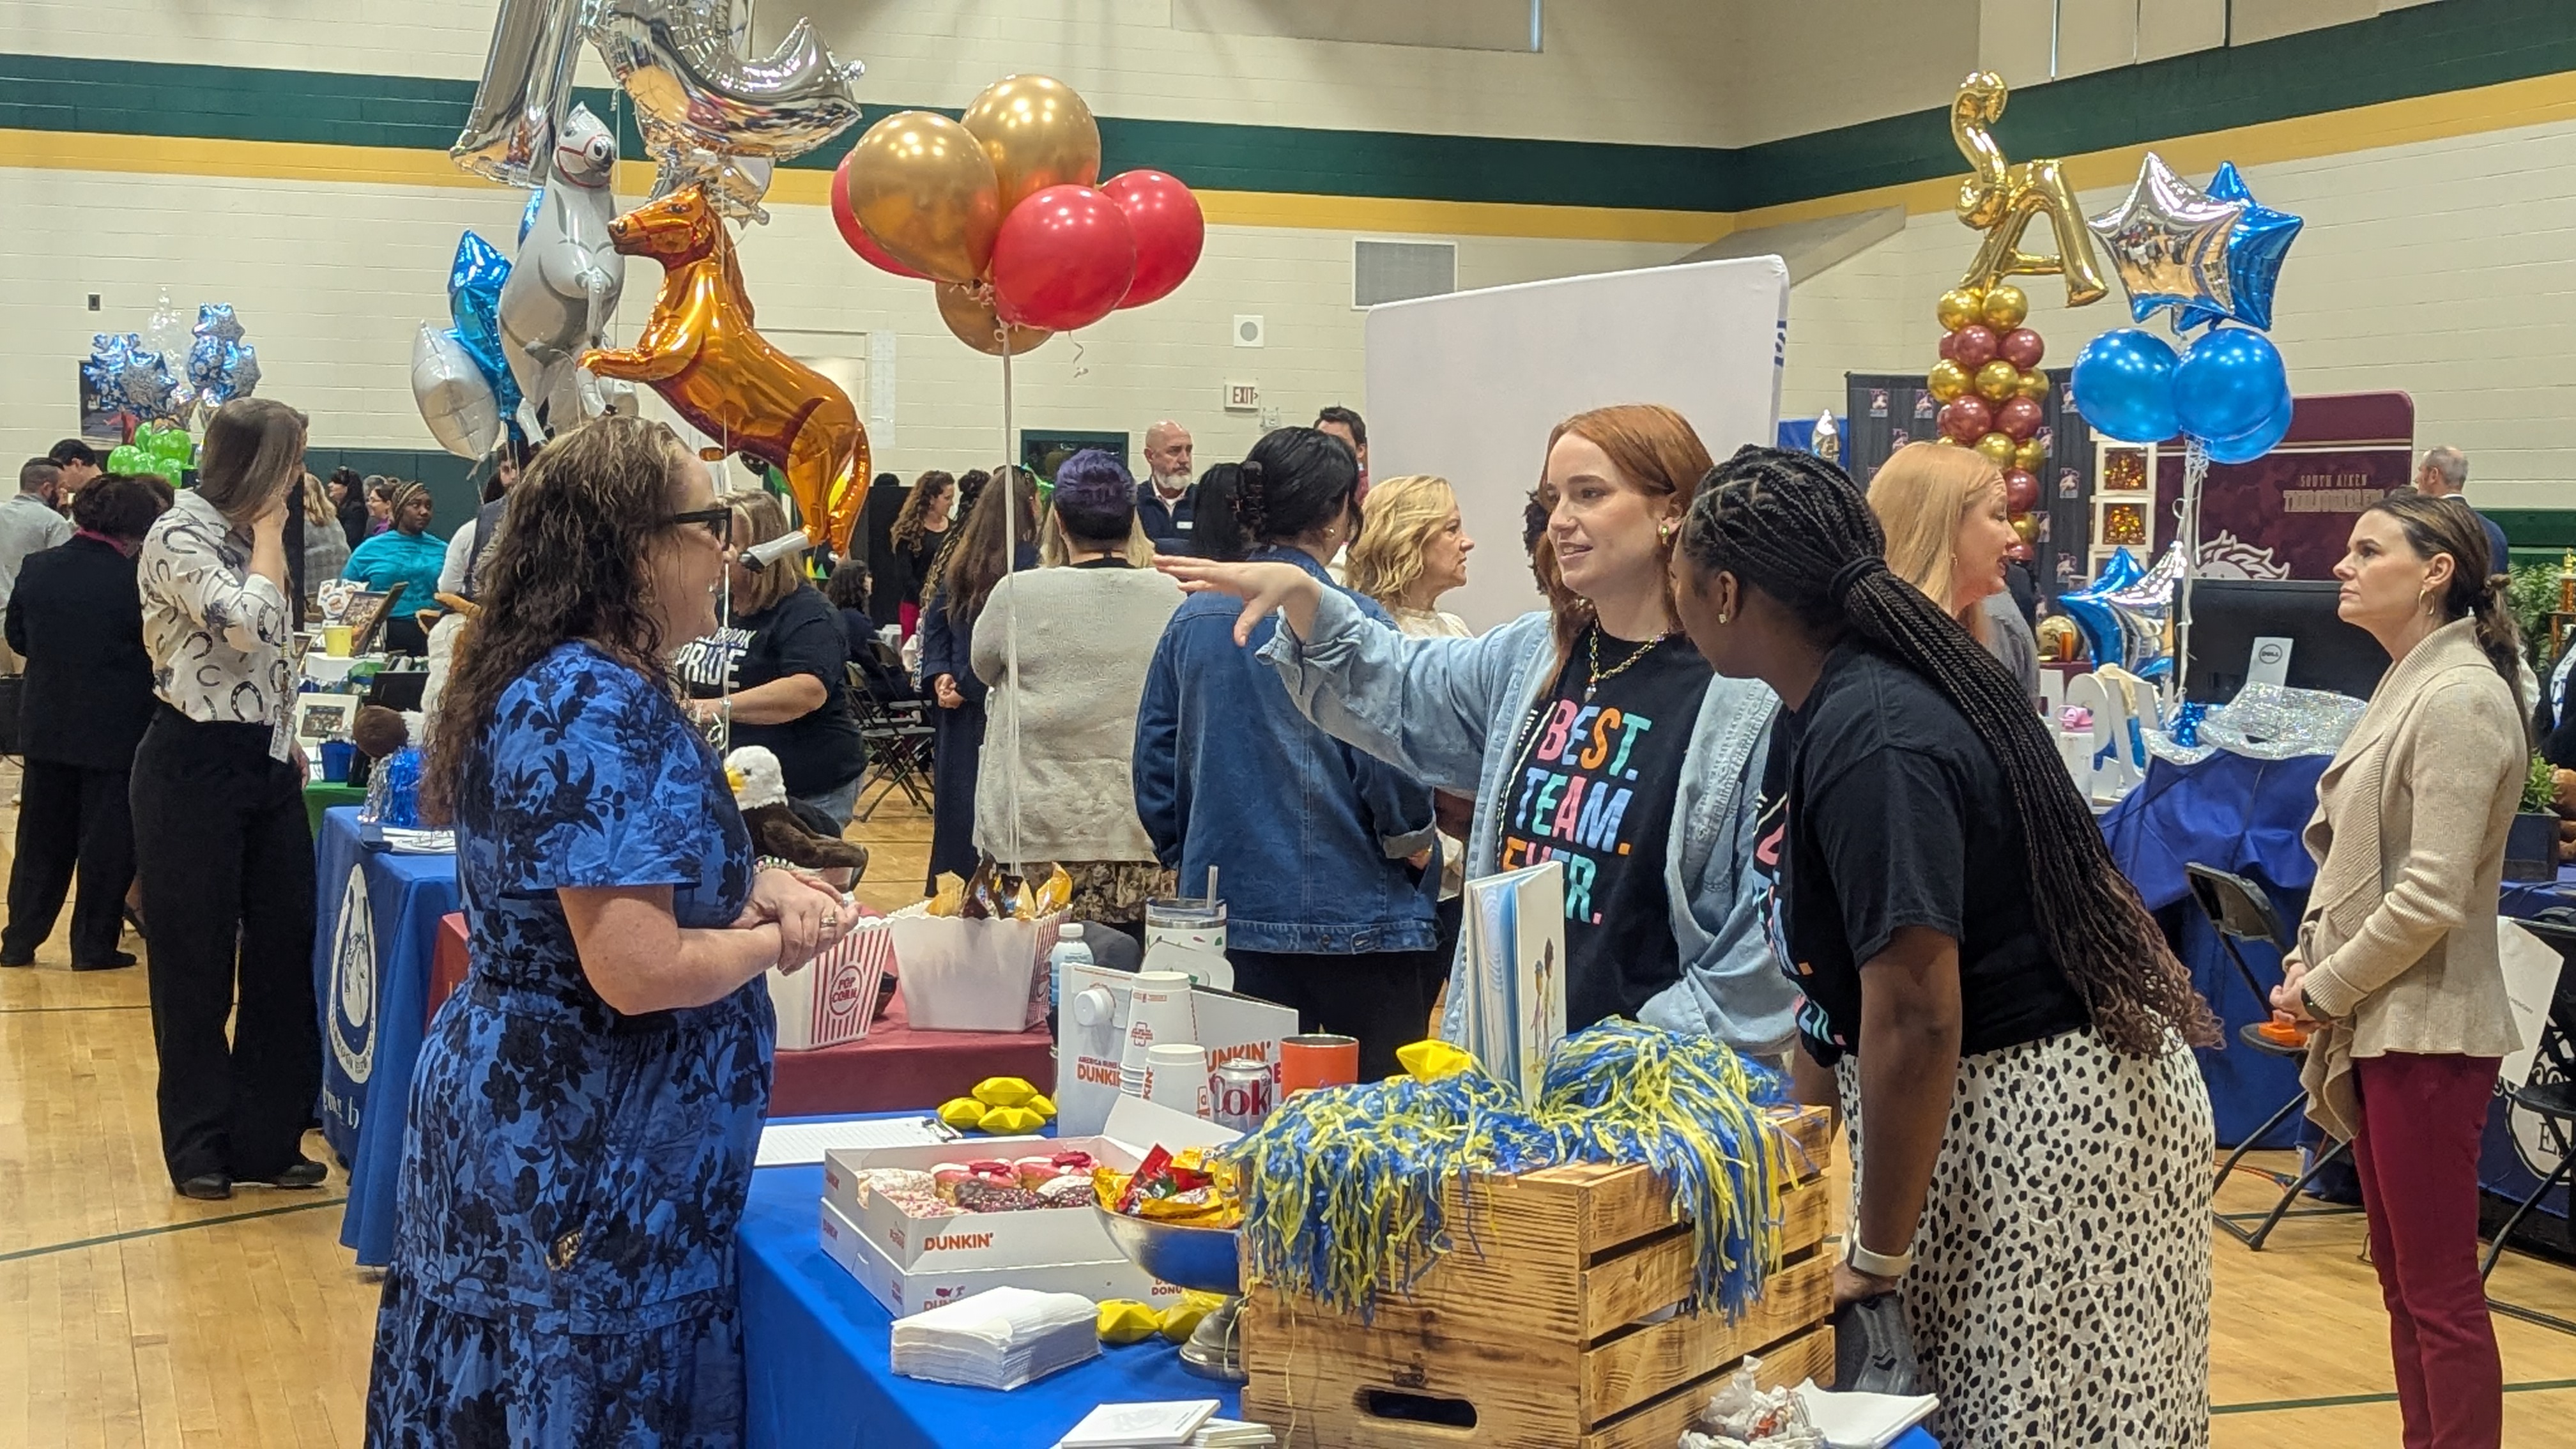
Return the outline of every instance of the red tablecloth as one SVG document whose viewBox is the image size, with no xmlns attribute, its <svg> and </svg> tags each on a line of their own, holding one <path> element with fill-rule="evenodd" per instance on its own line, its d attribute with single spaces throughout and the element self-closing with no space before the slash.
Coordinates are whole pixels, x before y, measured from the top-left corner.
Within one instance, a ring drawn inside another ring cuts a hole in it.
<svg viewBox="0 0 2576 1449">
<path fill-rule="evenodd" d="M 1043 1028 L 1021 1033 L 977 1033 L 914 1031 L 910 1027 L 899 995 L 865 1040 L 844 1046 L 777 1054 L 770 1112 L 774 1118 L 922 1109 L 968 1092 L 979 1080 L 996 1075 L 1021 1076 L 1050 1092 L 1055 1078 L 1051 1037 Z M 468 957 L 463 915 L 451 914 L 443 918 L 433 952 L 427 1005 L 430 1016 L 466 976 Z"/>
</svg>

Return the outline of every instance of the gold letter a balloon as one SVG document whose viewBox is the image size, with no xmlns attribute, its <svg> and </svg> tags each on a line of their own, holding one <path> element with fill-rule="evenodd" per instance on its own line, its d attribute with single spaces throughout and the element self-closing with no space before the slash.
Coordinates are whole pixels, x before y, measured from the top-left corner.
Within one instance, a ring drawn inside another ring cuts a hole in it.
<svg viewBox="0 0 2576 1449">
<path fill-rule="evenodd" d="M 1014 75 L 996 82 L 979 95 L 964 112 L 961 124 L 983 145 L 999 184 L 1000 211 L 1005 217 L 1025 197 L 1056 184 L 1092 185 L 1097 182 L 1102 152 L 1097 126 L 1089 107 L 1071 87 L 1044 75 Z"/>
<path fill-rule="evenodd" d="M 931 112 L 907 111 L 884 118 L 865 133 L 846 161 L 850 209 L 868 236 L 899 261 L 939 281 L 974 283 L 986 268 L 1004 212 L 993 168 L 977 138 L 955 121 Z"/>
</svg>

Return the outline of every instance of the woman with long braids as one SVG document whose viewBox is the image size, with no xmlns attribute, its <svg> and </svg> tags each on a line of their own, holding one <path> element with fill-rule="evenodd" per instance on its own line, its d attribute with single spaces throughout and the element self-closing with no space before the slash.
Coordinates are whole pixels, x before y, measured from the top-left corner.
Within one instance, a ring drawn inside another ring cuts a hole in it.
<svg viewBox="0 0 2576 1449">
<path fill-rule="evenodd" d="M 1428 785 L 1475 799 L 1466 845 L 1469 878 L 1555 859 L 1565 867 L 1566 1021 L 1574 1031 L 1615 1015 L 1715 1037 L 1775 1059 L 1793 1039 L 1795 992 L 1775 967 L 1761 924 L 1762 887 L 1752 868 L 1761 760 L 1775 705 L 1770 691 L 1743 678 L 1716 677 L 1681 636 L 1668 565 L 1691 487 L 1709 468 L 1709 454 L 1686 420 L 1668 407 L 1628 404 L 1573 415 L 1552 431 L 1534 501 L 1533 568 L 1549 604 L 1476 638 L 1408 637 L 1381 615 L 1294 566 L 1157 560 L 1192 591 L 1217 590 L 1244 598 L 1234 635 L 1247 639 L 1277 609 L 1285 622 L 1261 652 L 1300 711 L 1326 731 Z M 1462 1035 L 1465 995 L 1453 965 L 1444 1036 Z"/>
<path fill-rule="evenodd" d="M 1802 1005 L 1800 1083 L 1809 1100 L 1839 1100 L 1847 1115 L 1857 1187 L 1849 1260 L 1835 1269 L 1838 1305 L 1900 1292 L 1937 1410 L 1931 1431 L 1947 1447 L 2206 1444 L 2212 1124 L 2190 1043 L 2213 1039 L 2209 1014 L 2108 850 L 2051 741 L 2006 670 L 1944 609 L 1887 567 L 1881 530 L 1861 492 L 1838 468 L 1805 454 L 1748 446 L 1708 476 L 1692 504 L 1674 568 L 1683 625 L 1718 672 L 1770 684 L 1784 711 L 1771 748 L 1763 860 L 1775 863 L 1774 916 Z"/>
<path fill-rule="evenodd" d="M 2351 1143 L 2388 1315 L 2406 1444 L 2491 1449 L 2502 1441 L 2502 1369 L 2477 1265 L 2479 1215 L 2477 1162 L 2499 1060 L 2520 1045 L 2497 951 L 2496 914 L 2505 839 L 2520 798 L 2528 757 L 2518 679 L 2519 637 L 2481 518 L 2459 499 L 2399 491 L 2360 514 L 2339 567 L 2339 616 L 2375 636 L 2393 662 L 2318 785 L 2319 806 L 2304 835 L 2319 871 L 2274 1007 L 2315 1026 L 2304 1073 L 2312 1120 Z"/>
</svg>

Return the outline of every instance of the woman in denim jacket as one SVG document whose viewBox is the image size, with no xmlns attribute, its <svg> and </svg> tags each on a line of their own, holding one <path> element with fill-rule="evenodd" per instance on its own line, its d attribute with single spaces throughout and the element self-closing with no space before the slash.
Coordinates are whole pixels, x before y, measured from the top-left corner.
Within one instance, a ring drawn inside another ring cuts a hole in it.
<svg viewBox="0 0 2576 1449">
<path fill-rule="evenodd" d="M 1763 925 L 1763 888 L 1752 868 L 1762 769 L 1776 698 L 1761 684 L 1714 676 L 1680 632 L 1668 574 L 1678 520 L 1712 461 L 1688 423 L 1667 407 L 1630 404 L 1570 417 L 1552 433 L 1537 504 L 1548 512 L 1532 558 L 1551 605 L 1474 639 L 1410 638 L 1309 571 L 1269 565 L 1157 560 L 1189 589 L 1239 596 L 1238 638 L 1265 639 L 1261 653 L 1300 710 L 1330 733 L 1436 788 L 1476 794 L 1466 874 L 1472 878 L 1555 858 L 1566 868 L 1569 1029 L 1619 1014 L 1671 1029 L 1711 1033 L 1748 1052 L 1778 1057 L 1793 1037 L 1796 994 L 1772 959 Z M 1460 1035 L 1462 996 L 1454 964 L 1444 1035 Z M 1186 611 L 1232 602 L 1192 599 Z"/>
<path fill-rule="evenodd" d="M 1163 865 L 1177 868 L 1183 891 L 1197 891 L 1215 866 L 1228 908 L 1228 950 L 1238 991 L 1297 1009 L 1302 1030 L 1343 1032 L 1358 1038 L 1363 1076 L 1393 1075 L 1397 1047 L 1426 1035 L 1430 1004 L 1422 991 L 1434 953 L 1438 866 L 1431 790 L 1409 768 L 1384 762 L 1331 737 L 1302 715 L 1277 673 L 1255 658 L 1274 626 L 1268 619 L 1239 621 L 1233 600 L 1205 596 L 1185 601 L 1166 627 L 1148 672 L 1132 764 L 1138 814 Z M 1296 577 L 1392 635 L 1383 608 L 1330 582 L 1323 565 L 1357 531 L 1357 462 L 1345 444 L 1312 429 L 1291 427 L 1264 436 L 1239 468 L 1212 467 L 1201 483 L 1194 528 L 1202 551 Z"/>
</svg>

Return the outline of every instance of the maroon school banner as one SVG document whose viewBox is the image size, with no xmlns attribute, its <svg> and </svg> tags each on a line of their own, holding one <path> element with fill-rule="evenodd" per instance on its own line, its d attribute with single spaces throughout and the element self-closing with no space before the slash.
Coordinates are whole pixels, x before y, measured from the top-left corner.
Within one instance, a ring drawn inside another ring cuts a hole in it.
<svg viewBox="0 0 2576 1449">
<path fill-rule="evenodd" d="M 2296 398 L 2293 425 L 2281 445 L 2251 464 L 2210 466 L 2202 493 L 2198 578 L 2328 579 L 2343 555 L 2355 517 L 2392 489 L 2412 482 L 2414 408 L 2408 394 L 2389 392 Z M 2158 501 L 2169 510 L 2177 505 L 2182 488 L 2183 454 L 2179 447 L 2158 450 Z"/>
</svg>

